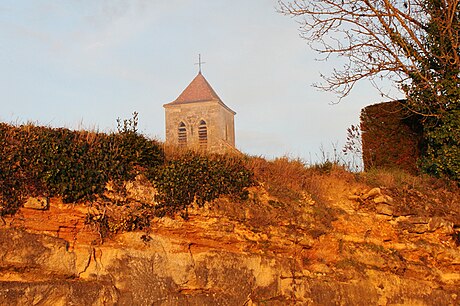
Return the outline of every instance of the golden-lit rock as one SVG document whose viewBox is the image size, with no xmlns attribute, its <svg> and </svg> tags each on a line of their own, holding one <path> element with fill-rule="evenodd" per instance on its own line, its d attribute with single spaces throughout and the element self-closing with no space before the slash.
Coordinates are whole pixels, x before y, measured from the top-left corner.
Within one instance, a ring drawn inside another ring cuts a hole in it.
<svg viewBox="0 0 460 306">
<path fill-rule="evenodd" d="M 40 210 L 45 210 L 49 209 L 49 199 L 46 197 L 29 197 L 26 201 L 23 206 L 25 208 Z"/>
<path fill-rule="evenodd" d="M 460 223 L 459 195 L 447 189 L 435 192 L 422 187 L 414 191 L 411 187 L 372 188 L 345 175 L 320 175 L 300 184 L 305 190 L 293 189 L 294 181 L 290 186 L 265 184 L 249 188 L 249 200 L 243 202 L 224 197 L 201 208 L 190 208 L 187 220 L 178 215 L 150 219 L 150 224 L 142 230 L 126 232 L 121 225 L 130 225 L 154 210 L 154 188 L 145 178 L 139 177 L 123 186 L 123 192 L 109 184 L 106 196 L 89 203 L 65 204 L 58 198 L 50 198 L 48 210 L 21 208 L 15 216 L 4 216 L 0 226 L 0 305 L 159 305 L 458 305 L 460 281 L 460 240 L 457 227 Z M 110 225 L 119 232 L 108 233 Z"/>
</svg>

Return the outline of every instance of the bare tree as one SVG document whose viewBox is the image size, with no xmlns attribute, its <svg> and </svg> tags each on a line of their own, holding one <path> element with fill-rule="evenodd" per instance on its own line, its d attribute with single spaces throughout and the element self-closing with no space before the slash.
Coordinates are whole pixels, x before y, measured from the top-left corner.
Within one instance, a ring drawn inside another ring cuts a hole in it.
<svg viewBox="0 0 460 306">
<path fill-rule="evenodd" d="M 295 0 L 287 1 L 279 0 L 279 8 L 280 12 L 298 19 L 301 25 L 301 36 L 327 60 L 332 56 L 343 57 L 346 61 L 342 69 L 335 69 L 331 75 L 324 77 L 325 82 L 318 87 L 337 93 L 341 98 L 349 94 L 357 82 L 363 79 L 369 79 L 378 87 L 378 78 L 390 80 L 405 94 L 406 99 L 400 101 L 403 107 L 415 114 L 423 129 L 423 140 L 422 157 L 419 163 L 423 170 L 437 176 L 445 176 L 460 182 L 460 9 L 459 0 Z"/>
<path fill-rule="evenodd" d="M 283 1 L 279 0 L 279 11 L 298 19 L 301 25 L 301 36 L 326 59 L 335 55 L 343 58 L 347 61 L 341 69 L 335 69 L 331 75 L 323 77 L 325 81 L 317 87 L 337 93 L 341 98 L 349 94 L 358 80 L 369 79 L 378 87 L 380 79 L 392 80 L 408 97 L 414 89 L 432 92 L 433 97 L 441 95 L 443 89 L 439 87 L 439 79 L 445 77 L 445 67 L 454 72 L 451 76 L 457 81 L 460 68 L 459 50 L 460 38 L 458 26 L 459 14 L 459 0 L 305 0 Z M 435 98 L 428 101 L 417 101 L 415 105 L 410 103 L 406 105 L 411 111 L 427 116 L 439 116 L 438 110 L 444 108 L 446 101 Z"/>
</svg>

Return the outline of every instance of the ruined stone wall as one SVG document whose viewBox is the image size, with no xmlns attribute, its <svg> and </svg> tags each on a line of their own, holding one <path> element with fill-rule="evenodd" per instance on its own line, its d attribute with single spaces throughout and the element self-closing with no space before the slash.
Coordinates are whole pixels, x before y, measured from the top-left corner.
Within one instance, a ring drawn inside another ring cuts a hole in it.
<svg viewBox="0 0 460 306">
<path fill-rule="evenodd" d="M 413 173 L 417 173 L 417 162 L 420 156 L 422 135 L 421 130 L 414 115 L 409 114 L 404 110 L 400 101 L 394 101 L 371 105 L 364 108 L 361 113 L 361 123 L 363 159 L 365 171 L 374 168 L 396 168 L 405 170 Z"/>
</svg>

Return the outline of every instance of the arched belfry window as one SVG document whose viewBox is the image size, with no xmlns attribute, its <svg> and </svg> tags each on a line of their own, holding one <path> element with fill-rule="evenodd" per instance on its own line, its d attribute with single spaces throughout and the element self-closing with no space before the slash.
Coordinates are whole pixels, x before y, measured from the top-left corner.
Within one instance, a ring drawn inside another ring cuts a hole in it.
<svg viewBox="0 0 460 306">
<path fill-rule="evenodd" d="M 198 131 L 199 142 L 200 146 L 205 147 L 207 144 L 207 138 L 208 140 L 207 133 L 207 126 L 205 121 L 203 120 L 201 120 L 199 124 Z"/>
<path fill-rule="evenodd" d="M 178 144 L 182 146 L 187 144 L 187 132 L 186 125 L 182 122 L 180 122 L 178 129 Z"/>
</svg>

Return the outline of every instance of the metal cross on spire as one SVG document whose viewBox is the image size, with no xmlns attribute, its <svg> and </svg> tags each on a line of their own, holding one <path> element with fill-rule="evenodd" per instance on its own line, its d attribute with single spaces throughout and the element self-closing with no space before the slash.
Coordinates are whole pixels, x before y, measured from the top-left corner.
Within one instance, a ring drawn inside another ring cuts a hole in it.
<svg viewBox="0 0 460 306">
<path fill-rule="evenodd" d="M 199 54 L 199 59 L 198 63 L 195 63 L 195 65 L 199 65 L 199 72 L 201 75 L 201 66 L 207 62 L 202 62 L 201 59 L 201 54 Z"/>
</svg>

